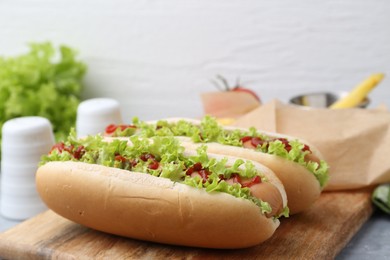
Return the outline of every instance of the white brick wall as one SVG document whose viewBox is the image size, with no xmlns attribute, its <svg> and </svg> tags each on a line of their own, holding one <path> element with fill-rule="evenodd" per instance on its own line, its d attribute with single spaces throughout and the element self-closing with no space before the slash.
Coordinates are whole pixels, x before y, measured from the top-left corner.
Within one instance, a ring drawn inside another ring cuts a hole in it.
<svg viewBox="0 0 390 260">
<path fill-rule="evenodd" d="M 0 5 L 0 55 L 13 55 L 26 50 L 26 42 L 48 40 L 57 43 L 65 43 L 80 50 L 81 58 L 90 66 L 86 80 L 87 87 L 84 94 L 86 98 L 101 96 L 114 97 L 121 102 L 124 116 L 126 120 L 136 115 L 143 119 L 150 119 L 169 116 L 200 116 L 202 112 L 199 93 L 217 90 L 209 81 L 217 74 L 225 75 L 233 84 L 237 76 L 247 86 L 259 93 L 265 102 L 277 97 L 285 101 L 290 97 L 305 90 L 310 91 L 350 89 L 373 72 L 385 72 L 388 77 L 371 95 L 374 104 L 384 103 L 390 106 L 390 0 L 330 0 L 326 1 L 310 0 L 289 1 L 225 0 L 166 0 L 162 1 L 142 0 L 81 1 L 71 0 L 1 0 Z"/>
</svg>

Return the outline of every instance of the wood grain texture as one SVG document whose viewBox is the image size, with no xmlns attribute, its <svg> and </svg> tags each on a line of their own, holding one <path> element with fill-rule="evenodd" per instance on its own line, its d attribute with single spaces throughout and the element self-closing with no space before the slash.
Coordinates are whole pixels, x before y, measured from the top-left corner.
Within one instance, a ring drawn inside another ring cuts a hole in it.
<svg viewBox="0 0 390 260">
<path fill-rule="evenodd" d="M 266 259 L 333 259 L 348 242 L 372 213 L 373 209 L 370 200 L 370 190 L 364 190 L 351 192 L 330 192 L 324 193 L 312 208 L 306 212 L 291 217 L 287 219 L 283 219 L 280 227 L 271 239 L 258 246 L 246 249 L 236 250 L 217 250 L 172 246 L 129 239 L 107 234 L 89 229 L 69 221 L 57 215 L 51 211 L 47 211 L 31 219 L 24 222 L 0 235 L 0 257 L 7 259 L 143 259 L 159 258 L 182 259 Z"/>
</svg>

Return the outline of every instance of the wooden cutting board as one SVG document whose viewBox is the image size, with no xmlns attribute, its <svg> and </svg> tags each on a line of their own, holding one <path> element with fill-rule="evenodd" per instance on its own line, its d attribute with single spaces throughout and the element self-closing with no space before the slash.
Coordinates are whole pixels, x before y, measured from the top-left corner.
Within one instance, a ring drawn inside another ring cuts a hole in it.
<svg viewBox="0 0 390 260">
<path fill-rule="evenodd" d="M 365 190 L 350 192 L 331 192 L 323 193 L 320 198 L 309 211 L 282 220 L 281 225 L 270 239 L 264 243 L 252 248 L 236 250 L 217 250 L 182 247 L 139 241 L 98 232 L 71 222 L 57 215 L 51 211 L 47 211 L 35 217 L 24 222 L 0 235 L 0 257 L 7 259 L 83 259 L 89 258 L 98 259 L 149 259 L 154 258 L 185 259 L 213 259 L 217 258 L 226 259 L 271 259 L 333 259 L 348 242 L 370 216 L 373 210 L 370 200 L 371 191 Z"/>
</svg>

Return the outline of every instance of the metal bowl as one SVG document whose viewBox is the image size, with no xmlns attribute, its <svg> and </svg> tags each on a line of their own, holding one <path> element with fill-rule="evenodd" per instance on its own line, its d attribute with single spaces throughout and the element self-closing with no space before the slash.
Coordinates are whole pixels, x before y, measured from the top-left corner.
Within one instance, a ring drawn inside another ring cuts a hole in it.
<svg viewBox="0 0 390 260">
<path fill-rule="evenodd" d="M 319 92 L 317 93 L 311 93 L 299 95 L 292 98 L 288 101 L 292 104 L 309 107 L 318 108 L 326 108 L 338 100 L 344 97 L 349 93 L 347 92 L 332 93 L 328 92 Z M 365 108 L 369 105 L 370 101 L 369 98 L 366 97 L 357 107 L 361 108 Z"/>
</svg>

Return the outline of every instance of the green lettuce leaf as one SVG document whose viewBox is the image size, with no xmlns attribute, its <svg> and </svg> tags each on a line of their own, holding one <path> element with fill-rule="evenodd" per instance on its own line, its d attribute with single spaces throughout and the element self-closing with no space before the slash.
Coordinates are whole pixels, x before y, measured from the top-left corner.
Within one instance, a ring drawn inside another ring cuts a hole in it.
<svg viewBox="0 0 390 260">
<path fill-rule="evenodd" d="M 201 143 L 215 142 L 226 145 L 242 147 L 242 143 L 241 138 L 246 136 L 257 137 L 266 142 L 263 145 L 256 148 L 257 151 L 275 155 L 297 163 L 309 170 L 316 178 L 318 180 L 321 187 L 325 186 L 329 177 L 328 175 L 329 167 L 325 161 L 321 160 L 319 165 L 317 162 L 306 162 L 305 157 L 310 151 L 303 151 L 305 145 L 297 140 L 288 140 L 288 144 L 292 147 L 289 151 L 286 148 L 284 143 L 278 139 L 274 140 L 267 136 L 258 132 L 254 127 L 249 128 L 248 131 L 239 130 L 227 131 L 213 118 L 209 116 L 205 116 L 201 121 L 200 125 L 195 125 L 190 122 L 183 120 L 179 120 L 178 122 L 170 123 L 165 120 L 158 121 L 156 125 L 144 123 L 140 122 L 138 118 L 135 120 L 135 124 L 139 127 L 139 131 L 136 134 L 149 136 L 183 136 L 190 137 L 194 142 Z"/>
<path fill-rule="evenodd" d="M 250 195 L 250 188 L 243 188 L 238 184 L 229 185 L 226 181 L 220 180 L 217 174 L 213 173 L 210 176 L 208 181 L 204 183 L 201 178 L 197 176 L 198 177 L 192 178 L 187 176 L 183 183 L 196 188 L 205 188 L 207 192 L 222 192 L 230 194 L 235 197 L 249 200 L 258 206 L 263 214 L 270 213 L 272 209 L 269 203 L 262 201 L 255 197 Z"/>
<path fill-rule="evenodd" d="M 82 80 L 86 70 L 85 64 L 77 60 L 76 51 L 64 45 L 60 46 L 57 51 L 49 42 L 45 43 L 31 43 L 29 53 L 14 57 L 0 57 L 0 129 L 7 120 L 24 116 L 41 116 L 50 120 L 57 140 L 64 140 L 68 134 L 70 129 L 75 125 L 76 114 L 82 89 Z"/>
<path fill-rule="evenodd" d="M 374 191 L 372 195 L 372 201 L 379 209 L 388 214 L 390 214 L 390 184 L 382 184 L 380 185 L 374 189 Z"/>
<path fill-rule="evenodd" d="M 207 153 L 207 146 L 201 146 L 197 151 L 196 155 L 188 156 L 184 155 L 184 147 L 182 147 L 177 139 L 172 136 L 156 136 L 150 139 L 135 135 L 130 137 L 131 141 L 134 144 L 129 146 L 126 140 L 115 139 L 111 142 L 104 142 L 102 135 L 89 136 L 84 139 L 77 139 L 75 131 L 72 129 L 68 138 L 61 147 L 65 147 L 61 152 L 57 149 L 53 149 L 51 153 L 42 157 L 41 165 L 51 161 L 78 161 L 140 172 L 159 177 L 167 178 L 173 181 L 186 184 L 196 188 L 204 189 L 208 192 L 224 192 L 236 197 L 249 200 L 258 205 L 263 213 L 272 212 L 269 204 L 258 199 L 250 194 L 250 189 L 242 187 L 238 184 L 229 185 L 224 179 L 228 179 L 233 173 L 239 175 L 244 178 L 250 178 L 257 175 L 261 176 L 262 180 L 266 181 L 263 175 L 257 171 L 254 165 L 249 161 L 237 160 L 229 167 L 226 158 L 219 160 L 209 157 Z M 199 176 L 192 178 L 186 174 L 186 170 L 190 167 L 199 162 L 207 169 L 211 172 L 207 181 L 202 180 Z M 150 154 L 154 156 L 162 167 L 159 169 L 150 169 L 151 158 L 144 162 L 140 157 L 146 154 Z M 83 153 L 81 157 L 76 159 L 73 152 L 82 147 Z M 130 159 L 124 161 L 115 159 L 118 156 Z M 135 165 L 130 164 L 130 160 L 137 161 Z"/>
</svg>

